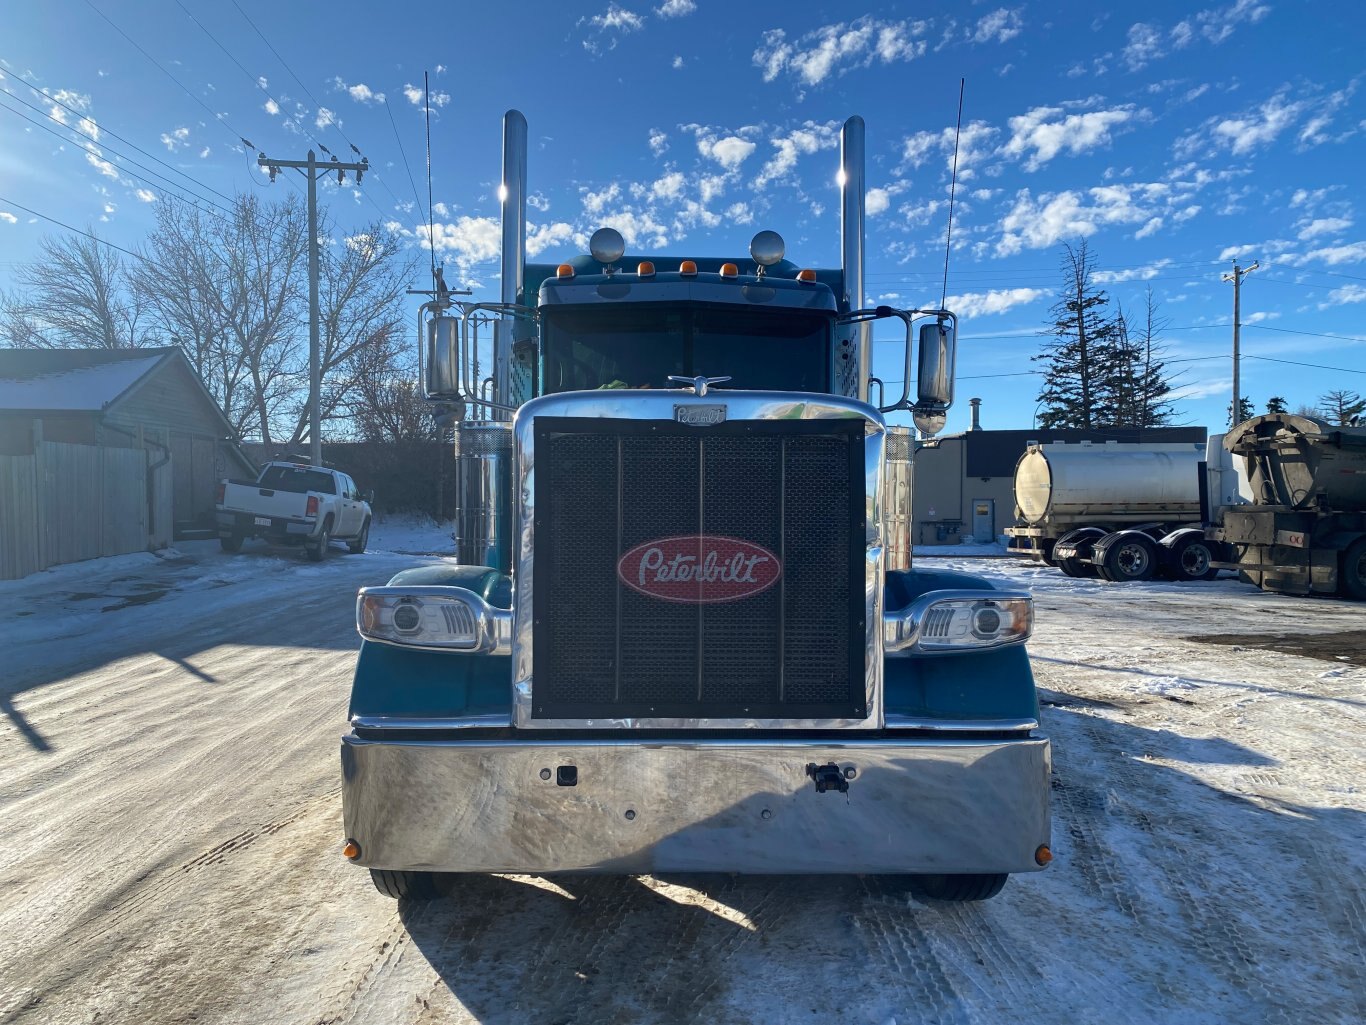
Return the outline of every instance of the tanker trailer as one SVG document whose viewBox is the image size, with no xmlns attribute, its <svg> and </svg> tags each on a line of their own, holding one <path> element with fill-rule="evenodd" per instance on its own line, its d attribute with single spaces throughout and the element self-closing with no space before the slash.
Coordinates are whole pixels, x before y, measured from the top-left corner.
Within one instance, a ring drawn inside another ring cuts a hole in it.
<svg viewBox="0 0 1366 1025">
<path fill-rule="evenodd" d="M 1229 567 L 1237 569 L 1241 578 L 1266 590 L 1294 594 L 1335 594 L 1366 601 L 1366 427 L 1336 427 L 1321 419 L 1280 413 L 1258 416 L 1241 424 L 1224 437 L 1224 447 L 1245 462 L 1253 504 L 1218 509 L 1209 537 L 1231 548 Z"/>
<path fill-rule="evenodd" d="M 1013 482 L 1018 522 L 1006 530 L 1012 550 L 1051 563 L 1071 577 L 1101 577 L 1114 581 L 1145 580 L 1159 574 L 1174 580 L 1210 579 L 1218 572 L 1213 564 L 1221 553 L 1204 535 L 1204 499 L 1207 489 L 1203 445 L 1196 443 L 1109 443 L 1098 444 L 1032 444 L 1018 461 Z"/>
</svg>

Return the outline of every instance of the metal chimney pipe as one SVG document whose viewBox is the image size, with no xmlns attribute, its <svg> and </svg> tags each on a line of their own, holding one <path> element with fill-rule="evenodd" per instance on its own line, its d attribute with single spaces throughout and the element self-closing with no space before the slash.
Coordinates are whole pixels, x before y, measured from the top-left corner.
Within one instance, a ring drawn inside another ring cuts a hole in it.
<svg viewBox="0 0 1366 1025">
<path fill-rule="evenodd" d="M 506 112 L 503 121 L 503 155 L 502 176 L 499 196 L 501 203 L 501 302 L 510 304 L 517 302 L 525 284 L 525 247 L 527 148 L 527 123 L 523 113 L 514 109 Z M 511 392 L 511 365 L 514 322 L 504 317 L 496 326 L 494 352 L 495 401 L 508 405 Z"/>
<path fill-rule="evenodd" d="M 970 430 L 975 431 L 981 430 L 979 419 L 980 409 L 982 400 L 979 398 L 972 398 L 969 400 L 971 408 L 971 423 Z"/>
<path fill-rule="evenodd" d="M 864 156 L 864 120 L 858 116 L 852 116 L 844 123 L 841 141 L 841 161 L 839 179 L 842 193 L 841 226 L 842 267 L 844 288 L 842 299 L 847 310 L 863 309 L 865 272 L 864 245 L 865 196 Z M 872 358 L 872 322 L 866 321 L 855 326 L 858 367 L 858 397 L 867 402 Z"/>
</svg>

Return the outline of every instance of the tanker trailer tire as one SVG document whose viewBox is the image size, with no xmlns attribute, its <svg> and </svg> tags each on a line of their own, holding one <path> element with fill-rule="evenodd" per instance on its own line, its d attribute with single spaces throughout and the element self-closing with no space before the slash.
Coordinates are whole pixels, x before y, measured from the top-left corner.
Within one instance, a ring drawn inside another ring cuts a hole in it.
<svg viewBox="0 0 1366 1025">
<path fill-rule="evenodd" d="M 1150 580 L 1155 575 L 1159 561 L 1158 545 L 1152 538 L 1138 531 L 1122 531 L 1106 536 L 1098 546 L 1101 550 L 1100 575 L 1111 582 L 1133 582 Z"/>
<path fill-rule="evenodd" d="M 441 898 L 450 895 L 455 879 L 454 874 L 417 871 L 385 870 L 370 869 L 370 877 L 377 891 L 390 898 L 423 901 Z"/>
<path fill-rule="evenodd" d="M 1054 564 L 1066 575 L 1073 578 L 1094 578 L 1100 575 L 1098 567 L 1089 562 L 1084 562 L 1078 557 L 1054 558 Z M 1093 543 L 1105 535 L 1105 531 L 1097 527 L 1083 527 L 1067 532 L 1053 544 L 1053 550 L 1065 543 L 1074 543 L 1085 541 Z"/>
<path fill-rule="evenodd" d="M 1197 533 L 1192 533 L 1180 537 L 1167 548 L 1161 566 L 1161 575 L 1176 582 L 1189 581 L 1212 580 L 1218 575 L 1218 569 L 1210 565 L 1219 558 L 1215 544 Z"/>
<path fill-rule="evenodd" d="M 1350 544 L 1343 554 L 1340 579 L 1340 588 L 1342 596 L 1359 601 L 1366 601 L 1366 535 Z"/>
<path fill-rule="evenodd" d="M 1008 874 L 941 874 L 912 876 L 906 882 L 912 891 L 932 900 L 948 902 L 973 902 L 987 900 L 999 894 L 1007 882 Z"/>
</svg>

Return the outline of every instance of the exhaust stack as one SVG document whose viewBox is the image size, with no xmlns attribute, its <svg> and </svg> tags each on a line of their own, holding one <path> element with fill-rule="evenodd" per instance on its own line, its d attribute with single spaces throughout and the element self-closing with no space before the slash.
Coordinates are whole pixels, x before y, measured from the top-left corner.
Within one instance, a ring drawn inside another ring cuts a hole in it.
<svg viewBox="0 0 1366 1025">
<path fill-rule="evenodd" d="M 503 121 L 503 160 L 500 192 L 501 208 L 501 301 L 506 304 L 516 303 L 524 288 L 526 256 L 525 251 L 527 150 L 527 123 L 523 113 L 514 109 L 506 112 Z M 515 322 L 505 317 L 496 325 L 494 360 L 495 401 L 510 406 L 512 349 Z"/>
<path fill-rule="evenodd" d="M 841 262 L 844 286 L 843 302 L 847 311 L 862 309 L 864 301 L 865 260 L 864 255 L 865 185 L 864 168 L 864 120 L 854 115 L 842 126 L 840 180 L 842 196 L 841 219 Z M 867 402 L 872 350 L 872 321 L 866 321 L 855 326 L 858 367 L 858 398 Z"/>
<path fill-rule="evenodd" d="M 970 398 L 971 414 L 971 422 L 970 431 L 980 431 L 981 429 L 979 420 L 980 408 L 982 400 L 979 398 Z"/>
</svg>

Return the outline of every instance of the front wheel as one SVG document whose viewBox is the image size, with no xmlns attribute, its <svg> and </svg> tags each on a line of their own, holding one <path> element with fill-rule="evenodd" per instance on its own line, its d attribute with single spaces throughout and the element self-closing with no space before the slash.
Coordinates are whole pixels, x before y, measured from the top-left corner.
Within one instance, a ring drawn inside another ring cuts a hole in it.
<svg viewBox="0 0 1366 1025">
<path fill-rule="evenodd" d="M 420 900 L 425 901 L 447 896 L 450 891 L 450 880 L 447 874 L 431 872 L 369 869 L 373 884 L 380 893 L 394 899 Z"/>
<path fill-rule="evenodd" d="M 934 900 L 953 902 L 972 902 L 990 899 L 1000 893 L 1008 878 L 1008 874 L 943 874 L 914 876 L 911 880 L 912 888 L 924 896 Z"/>
<path fill-rule="evenodd" d="M 1340 580 L 1341 593 L 1346 597 L 1361 601 L 1366 601 L 1366 537 L 1362 537 L 1353 542 L 1343 553 Z"/>
</svg>

